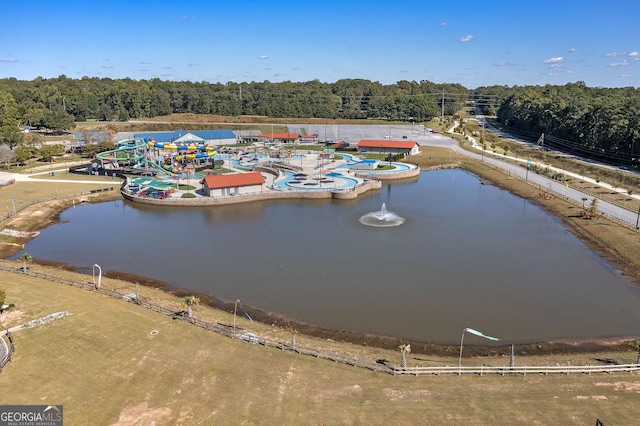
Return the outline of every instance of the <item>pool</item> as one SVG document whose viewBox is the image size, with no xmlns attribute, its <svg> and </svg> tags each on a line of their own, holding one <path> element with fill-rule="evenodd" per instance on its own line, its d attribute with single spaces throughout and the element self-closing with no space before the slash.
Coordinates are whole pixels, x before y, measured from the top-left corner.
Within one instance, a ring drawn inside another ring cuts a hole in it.
<svg viewBox="0 0 640 426">
<path fill-rule="evenodd" d="M 275 183 L 276 189 L 281 190 L 287 190 L 291 189 L 300 190 L 322 190 L 345 189 L 354 188 L 360 181 L 357 179 L 345 176 L 340 173 L 334 172 L 323 174 L 321 179 L 310 177 L 304 179 L 290 171 L 285 171 L 285 177 L 278 179 Z"/>
</svg>

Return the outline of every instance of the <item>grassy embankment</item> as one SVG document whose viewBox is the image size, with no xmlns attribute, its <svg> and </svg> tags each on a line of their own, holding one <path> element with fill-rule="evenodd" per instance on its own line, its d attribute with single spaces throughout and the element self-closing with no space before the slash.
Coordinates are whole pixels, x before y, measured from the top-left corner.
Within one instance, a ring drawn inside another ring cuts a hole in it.
<svg viewBox="0 0 640 426">
<path fill-rule="evenodd" d="M 319 423 L 373 423 L 414 424 L 419 422 L 462 423 L 544 423 L 561 421 L 568 424 L 586 424 L 597 418 L 617 424 L 633 423 L 640 410 L 635 401 L 640 384 L 637 374 L 584 376 L 468 377 L 391 377 L 333 363 L 298 356 L 227 339 L 121 301 L 28 277 L 0 272 L 0 280 L 9 295 L 7 302 L 17 305 L 5 328 L 59 310 L 70 310 L 74 315 L 54 323 L 16 333 L 17 355 L 0 377 L 0 403 L 64 403 L 68 422 L 98 424 L 155 420 L 158 424 L 235 422 L 243 420 L 271 423 L 304 423 L 312 419 Z M 575 219 L 571 206 L 562 206 L 561 201 L 536 199 L 539 191 L 470 162 L 467 166 L 474 172 L 525 197 L 532 197 L 578 229 L 603 241 L 610 239 L 609 254 L 632 265 L 640 263 L 632 255 L 640 252 L 633 243 L 635 231 L 624 230 L 606 222 Z M 599 359 L 625 363 L 636 360 L 633 352 L 579 353 L 553 356 L 517 358 L 517 362 L 529 364 L 597 364 Z M 399 353 L 297 335 L 297 343 L 371 359 L 385 359 L 399 365 Z M 9 187 L 26 201 L 31 197 L 39 198 L 55 189 L 63 191 L 59 184 L 20 182 L 0 189 L 3 199 Z M 426 167 L 463 159 L 444 151 L 427 149 L 415 160 Z M 408 365 L 455 365 L 455 358 L 411 354 Z M 231 314 L 201 306 L 195 308 L 198 317 L 230 324 Z M 291 337 L 289 330 L 255 324 L 250 331 L 288 341 Z M 30 231 L 44 225 L 38 215 L 30 214 L 7 227 Z M 167 293 L 145 288 L 142 296 L 179 308 L 179 300 Z M 465 360 L 467 364 L 505 365 L 509 359 L 491 357 Z M 65 206 L 55 202 L 53 206 L 33 206 L 49 219 Z M 121 288 L 132 285 L 105 279 L 103 285 Z M 56 269 L 56 275 L 72 273 Z M 250 326 L 238 318 L 240 327 Z"/>
<path fill-rule="evenodd" d="M 421 424 L 426 422 L 437 424 L 591 424 L 599 417 L 606 424 L 633 424 L 640 414 L 640 405 L 636 404 L 640 383 L 638 374 L 587 375 L 463 376 L 396 377 L 233 340 L 121 300 L 23 275 L 0 271 L 0 280 L 15 308 L 0 316 L 3 329 L 55 312 L 66 310 L 74 315 L 47 324 L 15 332 L 16 354 L 0 375 L 0 404 L 63 404 L 68 424 L 205 424 L 252 423 L 275 424 Z M 597 364 L 604 362 L 628 363 L 635 361 L 635 352 L 516 357 L 516 363 L 531 365 Z M 399 365 L 399 353 L 298 336 L 297 344 L 388 360 Z M 252 324 L 238 316 L 238 328 L 286 341 L 291 339 L 290 332 L 266 325 Z M 408 354 L 409 365 L 456 365 L 457 358 Z M 140 297 L 181 310 L 178 300 L 157 289 L 142 288 Z M 228 325 L 234 320 L 232 314 L 197 305 L 194 312 L 198 317 Z M 508 365 L 509 359 L 492 357 L 463 360 L 470 365 Z M 102 287 L 134 292 L 132 284 L 104 278 Z M 30 265 L 34 270 L 45 271 L 46 267 Z M 87 275 L 73 278 L 92 281 Z M 59 275 L 72 273 L 56 270 Z"/>
</svg>

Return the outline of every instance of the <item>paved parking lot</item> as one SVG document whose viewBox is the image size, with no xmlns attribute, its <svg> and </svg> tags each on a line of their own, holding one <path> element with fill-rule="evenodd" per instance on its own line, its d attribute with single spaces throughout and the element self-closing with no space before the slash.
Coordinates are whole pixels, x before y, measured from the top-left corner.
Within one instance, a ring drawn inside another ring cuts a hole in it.
<svg viewBox="0 0 640 426">
<path fill-rule="evenodd" d="M 413 140 L 417 141 L 419 145 L 430 145 L 447 146 L 451 148 L 456 146 L 456 141 L 440 134 L 431 133 L 422 125 L 415 124 L 411 125 L 330 125 L 306 124 L 294 125 L 288 124 L 289 133 L 300 133 L 303 127 L 309 134 L 318 133 L 320 140 L 343 140 L 351 144 L 356 144 L 363 139 L 381 139 L 402 140 L 404 135 L 409 140 Z"/>
</svg>

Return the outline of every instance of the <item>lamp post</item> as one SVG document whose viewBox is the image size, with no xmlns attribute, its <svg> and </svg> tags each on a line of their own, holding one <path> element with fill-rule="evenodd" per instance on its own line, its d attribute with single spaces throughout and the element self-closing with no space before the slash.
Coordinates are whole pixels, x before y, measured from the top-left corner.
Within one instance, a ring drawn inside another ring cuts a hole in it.
<svg viewBox="0 0 640 426">
<path fill-rule="evenodd" d="M 240 301 L 240 299 L 237 299 L 235 302 L 234 308 L 234 312 L 233 329 L 233 334 L 235 337 L 236 333 L 236 316 L 237 306 Z"/>
<path fill-rule="evenodd" d="M 488 336 L 476 330 L 469 328 L 465 328 L 462 332 L 460 347 L 459 362 L 459 373 L 460 375 L 461 367 L 461 361 L 462 357 L 463 345 L 464 336 L 465 332 L 479 336 L 489 340 L 495 341 L 499 341 L 501 339 L 494 337 Z"/>
<path fill-rule="evenodd" d="M 253 325 L 253 321 L 252 319 L 247 313 L 242 306 L 240 299 L 238 299 L 235 301 L 234 312 L 233 330 L 233 334 L 235 337 L 236 333 L 236 315 L 238 303 L 240 306 L 244 313 Z"/>
<path fill-rule="evenodd" d="M 101 286 L 101 281 L 102 271 L 100 266 L 96 264 L 94 264 L 93 267 L 93 275 L 94 287 L 99 289 Z M 95 276 L 95 273 L 96 267 L 98 270 L 98 281 L 96 286 Z"/>
</svg>

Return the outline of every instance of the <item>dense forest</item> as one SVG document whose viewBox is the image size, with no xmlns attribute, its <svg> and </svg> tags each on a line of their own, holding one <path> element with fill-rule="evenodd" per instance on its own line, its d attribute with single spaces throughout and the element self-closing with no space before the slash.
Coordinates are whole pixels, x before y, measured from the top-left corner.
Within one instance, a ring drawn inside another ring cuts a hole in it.
<svg viewBox="0 0 640 426">
<path fill-rule="evenodd" d="M 495 86 L 478 88 L 470 93 L 471 97 L 486 115 L 496 116 L 498 122 L 510 132 L 518 134 L 530 140 L 540 140 L 546 147 L 618 165 L 637 167 L 640 156 L 640 97 L 640 88 L 591 88 L 580 82 L 559 86 L 529 86 L 517 87 Z"/>
<path fill-rule="evenodd" d="M 438 84 L 427 81 L 402 81 L 388 85 L 361 79 L 344 79 L 328 84 L 317 80 L 302 82 L 230 82 L 225 84 L 202 82 L 92 78 L 71 79 L 62 75 L 57 78 L 26 81 L 12 78 L 0 79 L 0 144 L 12 149 L 26 141 L 21 126 L 60 132 L 73 130 L 74 122 L 90 120 L 113 121 L 149 118 L 177 113 L 211 114 L 227 116 L 250 116 L 345 119 L 375 119 L 424 123 L 437 115 L 454 115 L 472 100 L 487 116 L 496 116 L 496 121 L 508 131 L 558 150 L 619 165 L 639 167 L 640 152 L 640 88 L 591 88 L 580 82 L 557 86 L 487 86 L 470 91 L 458 84 Z"/>
<path fill-rule="evenodd" d="M 212 114 L 228 116 L 253 115 L 270 117 L 372 119 L 411 121 L 427 121 L 439 113 L 450 114 L 460 109 L 467 97 L 467 89 L 457 84 L 440 85 L 426 81 L 416 82 L 402 81 L 389 85 L 358 79 L 346 79 L 331 83 L 322 83 L 317 80 L 299 83 L 290 82 L 208 83 L 163 81 L 158 79 L 146 80 L 92 78 L 70 79 L 63 75 L 54 79 L 37 78 L 31 81 L 0 79 L 0 102 L 4 101 L 5 111 L 0 117 L 0 124 L 15 123 L 58 130 L 68 130 L 70 122 L 92 119 L 110 121 L 148 118 L 176 113 Z"/>
</svg>

